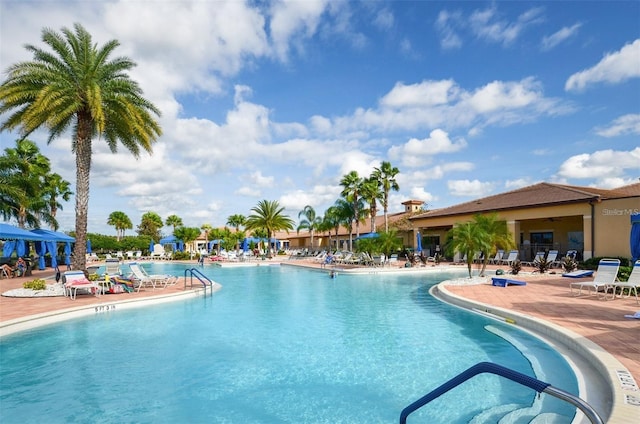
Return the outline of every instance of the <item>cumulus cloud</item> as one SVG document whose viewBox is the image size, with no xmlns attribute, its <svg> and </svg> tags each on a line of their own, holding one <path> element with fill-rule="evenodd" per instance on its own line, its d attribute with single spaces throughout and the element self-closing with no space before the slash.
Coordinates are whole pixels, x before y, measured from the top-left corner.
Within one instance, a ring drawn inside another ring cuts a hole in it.
<svg viewBox="0 0 640 424">
<path fill-rule="evenodd" d="M 388 154 L 391 159 L 401 161 L 403 165 L 412 167 L 423 166 L 430 156 L 433 156 L 438 154 L 455 152 L 465 148 L 468 145 L 464 139 L 459 139 L 455 141 L 451 140 L 446 132 L 440 129 L 436 129 L 431 132 L 428 138 L 422 139 L 413 138 L 403 145 L 394 146 L 389 149 Z"/>
<path fill-rule="evenodd" d="M 606 54 L 602 60 L 592 67 L 571 75 L 566 82 L 565 87 L 565 91 L 579 91 L 583 90 L 589 85 L 602 82 L 612 84 L 621 83 L 629 79 L 640 77 L 640 39 L 625 45 L 618 51 Z"/>
<path fill-rule="evenodd" d="M 596 133 L 601 136 L 609 138 L 619 136 L 631 134 L 640 134 L 640 114 L 627 114 L 616 119 L 608 126 L 596 129 Z"/>
<path fill-rule="evenodd" d="M 473 180 L 464 179 L 466 180 L 452 180 L 447 182 L 447 186 L 451 195 L 455 196 L 478 197 L 483 197 L 490 194 L 493 191 L 494 183 L 488 182 L 482 182 L 477 179 Z"/>
<path fill-rule="evenodd" d="M 576 155 L 569 158 L 561 164 L 557 175 L 562 178 L 589 179 L 603 179 L 622 177 L 626 171 L 633 170 L 640 170 L 640 146 L 630 151 L 617 151 L 610 149 L 598 151 L 591 154 L 587 153 Z"/>
<path fill-rule="evenodd" d="M 420 106 L 432 106 L 445 104 L 454 99 L 459 90 L 454 81 L 449 79 L 447 80 L 436 81 L 430 80 L 419 83 L 407 85 L 401 82 L 395 84 L 392 90 L 380 99 L 380 105 L 384 107 L 400 108 Z"/>
<path fill-rule="evenodd" d="M 472 31 L 480 38 L 505 45 L 510 45 L 527 29 L 532 25 L 540 23 L 543 19 L 542 16 L 543 8 L 532 8 L 519 15 L 515 21 L 511 22 L 501 18 L 496 6 L 490 8 L 473 12 L 469 19 Z"/>
<path fill-rule="evenodd" d="M 582 23 L 577 23 L 569 27 L 564 27 L 552 34 L 548 36 L 543 37 L 541 45 L 541 48 L 544 52 L 552 49 L 563 42 L 575 36 L 578 32 L 582 25 Z"/>
</svg>

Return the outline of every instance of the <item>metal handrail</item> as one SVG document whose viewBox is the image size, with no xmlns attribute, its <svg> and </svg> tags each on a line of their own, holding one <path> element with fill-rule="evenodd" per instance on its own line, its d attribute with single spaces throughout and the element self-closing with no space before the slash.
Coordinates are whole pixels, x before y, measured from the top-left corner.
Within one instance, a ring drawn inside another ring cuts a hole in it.
<svg viewBox="0 0 640 424">
<path fill-rule="evenodd" d="M 400 424 L 406 424 L 407 417 L 416 410 L 480 373 L 492 373 L 533 389 L 539 393 L 545 393 L 565 401 L 580 409 L 591 422 L 595 424 L 604 424 L 604 422 L 597 412 L 587 403 L 583 400 L 563 390 L 554 387 L 547 383 L 494 363 L 486 362 L 482 362 L 473 366 L 454 377 L 429 393 L 411 404 L 402 410 L 400 417 Z"/>
<path fill-rule="evenodd" d="M 190 274 L 190 282 L 191 288 L 193 285 L 193 276 L 197 279 L 202 283 L 205 290 L 205 296 L 206 294 L 206 289 L 208 284 L 211 288 L 211 292 L 213 292 L 213 281 L 211 280 L 199 270 L 195 268 L 191 268 L 189 269 L 185 269 L 184 274 L 184 288 L 186 291 L 187 279 L 188 274 Z"/>
</svg>

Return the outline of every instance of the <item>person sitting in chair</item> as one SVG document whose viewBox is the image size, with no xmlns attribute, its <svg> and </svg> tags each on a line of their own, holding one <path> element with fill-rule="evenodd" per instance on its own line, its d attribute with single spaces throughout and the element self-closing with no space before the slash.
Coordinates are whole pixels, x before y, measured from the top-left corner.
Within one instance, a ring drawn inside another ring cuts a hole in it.
<svg viewBox="0 0 640 424">
<path fill-rule="evenodd" d="M 19 257 L 19 258 L 14 269 L 14 275 L 18 277 L 22 276 L 25 274 L 27 266 L 26 263 L 22 257 Z"/>
<path fill-rule="evenodd" d="M 7 264 L 2 264 L 0 267 L 5 275 L 8 277 L 13 277 L 14 275 L 14 269 L 12 268 Z"/>
</svg>

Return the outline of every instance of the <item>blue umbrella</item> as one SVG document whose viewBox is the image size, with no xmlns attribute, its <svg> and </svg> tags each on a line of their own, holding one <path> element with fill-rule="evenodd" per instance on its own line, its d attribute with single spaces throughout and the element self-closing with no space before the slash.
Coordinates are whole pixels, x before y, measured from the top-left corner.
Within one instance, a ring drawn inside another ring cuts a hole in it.
<svg viewBox="0 0 640 424">
<path fill-rule="evenodd" d="M 380 235 L 376 232 L 371 232 L 373 233 L 368 233 L 360 236 L 355 239 L 355 240 L 366 239 L 378 238 L 379 236 Z"/>
<path fill-rule="evenodd" d="M 420 232 L 417 232 L 416 236 L 417 240 L 417 244 L 416 251 L 418 252 L 422 252 L 422 238 Z"/>
<path fill-rule="evenodd" d="M 92 250 L 91 243 L 90 239 L 87 239 L 87 250 L 86 248 L 87 253 L 92 253 Z"/>
<path fill-rule="evenodd" d="M 154 241 L 152 238 L 150 242 L 149 251 L 150 253 L 154 252 Z"/>
<path fill-rule="evenodd" d="M 36 252 L 38 255 L 38 266 L 40 270 L 41 270 L 45 269 L 46 265 L 45 264 L 45 260 L 46 246 L 44 241 L 41 241 L 36 243 Z"/>
<path fill-rule="evenodd" d="M 640 258 L 640 214 L 632 214 L 631 217 L 631 223 L 630 242 L 630 246 L 633 263 Z"/>
</svg>

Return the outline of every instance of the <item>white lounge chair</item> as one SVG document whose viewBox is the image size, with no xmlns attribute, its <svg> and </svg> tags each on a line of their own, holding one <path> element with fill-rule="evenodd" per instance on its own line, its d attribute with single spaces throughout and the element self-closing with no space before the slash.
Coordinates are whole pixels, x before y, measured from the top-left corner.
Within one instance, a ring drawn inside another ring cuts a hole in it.
<svg viewBox="0 0 640 424">
<path fill-rule="evenodd" d="M 132 273 L 131 277 L 134 281 L 134 283 L 137 287 L 138 293 L 142 288 L 149 287 L 155 290 L 155 288 L 166 288 L 168 285 L 173 284 L 177 281 L 177 277 L 166 275 L 150 275 L 137 263 L 128 263 Z"/>
<path fill-rule="evenodd" d="M 636 303 L 640 304 L 640 301 L 638 297 L 638 289 L 640 286 L 640 260 L 637 260 L 634 265 L 627 281 L 625 282 L 615 282 L 611 285 L 605 288 L 605 296 L 610 290 L 612 295 L 611 299 L 615 299 L 617 295 L 617 290 L 620 289 L 620 298 L 624 297 L 624 290 L 628 288 L 628 297 L 631 297 L 632 293 L 636 299 Z"/>
<path fill-rule="evenodd" d="M 490 259 L 489 258 L 489 263 L 492 264 L 499 264 L 500 262 L 503 258 L 504 254 L 504 250 L 498 250 L 494 258 Z"/>
<path fill-rule="evenodd" d="M 528 261 L 521 263 L 524 265 L 535 267 L 541 262 L 541 260 L 545 258 L 545 252 L 543 251 L 538 251 L 540 252 L 536 252 L 536 254 L 533 260 L 532 261 Z"/>
<path fill-rule="evenodd" d="M 97 282 L 88 280 L 83 271 L 77 270 L 79 271 L 68 271 L 64 272 L 62 280 L 66 297 L 68 295 L 72 299 L 76 299 L 78 289 L 80 289 L 89 291 L 99 298 L 102 288 Z"/>
<path fill-rule="evenodd" d="M 119 275 L 121 274 L 120 267 L 120 261 L 116 258 L 105 259 L 105 274 L 112 275 Z"/>
<path fill-rule="evenodd" d="M 557 259 L 558 254 L 558 250 L 549 250 L 548 254 L 547 255 L 546 261 L 550 263 L 552 267 L 557 265 L 561 266 L 561 264 Z"/>
<path fill-rule="evenodd" d="M 581 296 L 583 288 L 587 290 L 587 294 L 591 294 L 592 289 L 598 298 L 600 292 L 604 293 L 606 299 L 607 288 L 615 283 L 620 264 L 620 259 L 605 259 L 600 260 L 594 280 L 591 282 L 578 282 L 570 284 L 570 290 L 572 295 L 577 296 Z"/>
<path fill-rule="evenodd" d="M 155 244 L 153 250 L 150 254 L 150 259 L 165 259 L 165 252 L 164 247 L 160 244 Z"/>
<path fill-rule="evenodd" d="M 507 265 L 509 266 L 518 259 L 519 251 L 517 250 L 511 250 L 508 255 L 506 259 L 504 259 L 500 260 L 500 264 Z"/>
</svg>

